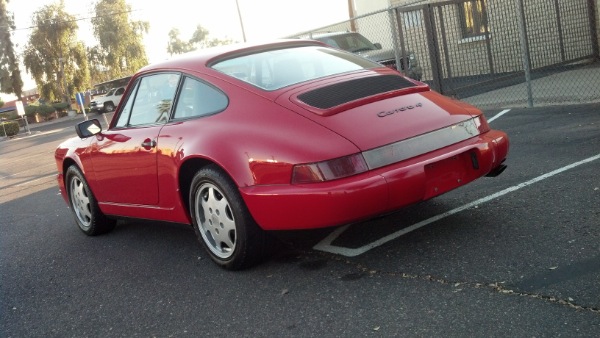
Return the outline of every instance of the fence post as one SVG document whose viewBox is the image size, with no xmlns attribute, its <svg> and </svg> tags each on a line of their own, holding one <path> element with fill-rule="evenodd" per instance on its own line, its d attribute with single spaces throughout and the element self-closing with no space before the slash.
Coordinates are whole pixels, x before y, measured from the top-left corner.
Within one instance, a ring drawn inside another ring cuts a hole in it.
<svg viewBox="0 0 600 338">
<path fill-rule="evenodd" d="M 424 5 L 423 8 L 423 12 L 424 22 L 429 49 L 429 53 L 432 70 L 432 88 L 437 91 L 443 94 L 442 81 L 441 66 L 439 53 L 438 46 L 438 42 L 437 35 L 434 23 L 434 17 L 432 7 L 431 5 Z"/>
<path fill-rule="evenodd" d="M 527 95 L 528 107 L 531 108 L 533 107 L 533 97 L 531 83 L 531 71 L 528 41 L 527 36 L 526 29 L 525 16 L 523 4 L 523 0 L 515 0 L 516 3 L 518 24 L 520 39 L 521 46 L 523 58 L 523 64 L 524 68 L 527 91 Z"/>
<path fill-rule="evenodd" d="M 594 0 L 588 0 L 588 9 L 590 28 L 592 47 L 593 53 L 596 58 L 600 58 L 600 52 L 598 34 L 596 19 L 596 12 L 597 8 Z"/>
<path fill-rule="evenodd" d="M 396 10 L 395 8 L 392 8 L 388 9 L 388 15 L 390 23 L 390 27 L 392 32 L 392 37 L 393 47 L 396 63 L 396 69 L 401 72 L 401 63 L 400 65 L 401 60 L 398 43 L 399 40 L 397 31 L 396 30 L 396 25 L 399 25 L 397 26 L 401 25 L 398 23 L 396 24 L 396 20 L 394 16 L 394 14 Z M 402 43 L 402 41 L 399 42 Z"/>
<path fill-rule="evenodd" d="M 450 90 L 445 90 L 446 94 L 450 96 L 457 97 L 457 93 L 454 89 L 453 83 L 452 70 L 450 60 L 450 55 L 448 50 L 448 46 L 446 34 L 446 29 L 444 21 L 443 11 L 441 6 L 438 7 L 438 14 L 440 21 L 440 30 L 442 37 L 442 42 L 444 61 L 445 59 L 446 72 L 448 88 Z"/>
<path fill-rule="evenodd" d="M 564 39 L 562 29 L 562 25 L 561 14 L 559 4 L 559 0 L 555 0 L 554 3 L 555 10 L 556 14 L 557 24 L 557 28 L 559 37 L 559 41 L 561 57 L 561 61 L 563 62 L 566 60 L 564 44 Z"/>
</svg>

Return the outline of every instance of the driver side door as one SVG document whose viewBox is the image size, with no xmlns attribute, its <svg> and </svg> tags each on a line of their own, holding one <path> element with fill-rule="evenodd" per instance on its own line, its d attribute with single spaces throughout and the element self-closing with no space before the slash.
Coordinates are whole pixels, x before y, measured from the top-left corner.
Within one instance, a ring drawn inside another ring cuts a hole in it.
<svg viewBox="0 0 600 338">
<path fill-rule="evenodd" d="M 176 73 L 160 73 L 142 77 L 136 81 L 132 90 L 121 106 L 112 122 L 109 130 L 98 135 L 92 147 L 91 155 L 96 183 L 95 193 L 99 202 L 132 205 L 146 205 L 153 206 L 158 205 L 159 201 L 157 166 L 157 158 L 159 150 L 158 137 L 160 130 L 169 119 L 180 75 Z"/>
</svg>

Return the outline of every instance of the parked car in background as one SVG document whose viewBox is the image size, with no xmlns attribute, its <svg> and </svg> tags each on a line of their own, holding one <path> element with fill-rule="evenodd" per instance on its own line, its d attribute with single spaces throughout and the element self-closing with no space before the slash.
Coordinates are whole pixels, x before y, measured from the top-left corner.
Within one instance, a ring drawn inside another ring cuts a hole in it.
<svg viewBox="0 0 600 338">
<path fill-rule="evenodd" d="M 95 97 L 90 103 L 90 110 L 97 112 L 113 112 L 118 105 L 125 91 L 125 87 L 118 87 L 110 89 L 105 95 Z"/>
<path fill-rule="evenodd" d="M 407 58 L 406 62 L 401 61 L 400 67 L 397 68 L 396 57 L 394 50 L 390 49 L 382 49 L 381 43 L 373 43 L 362 35 L 356 32 L 334 32 L 330 33 L 313 34 L 311 39 L 321 41 L 333 47 L 349 51 L 365 57 L 369 59 L 382 64 L 388 67 L 399 70 L 409 77 L 421 81 L 423 72 L 414 53 L 410 51 L 406 52 Z M 404 63 L 409 67 L 405 69 Z M 399 57 L 402 61 L 402 56 Z"/>
<path fill-rule="evenodd" d="M 113 230 L 117 218 L 138 218 L 190 224 L 213 261 L 226 269 L 241 269 L 260 262 L 271 247 L 272 231 L 330 227 L 375 217 L 443 194 L 484 176 L 497 176 L 504 170 L 509 144 L 505 132 L 490 129 L 485 117 L 477 108 L 434 92 L 425 84 L 402 76 L 396 71 L 352 53 L 332 48 L 315 40 L 284 40 L 263 44 L 228 45 L 192 53 L 145 67 L 133 76 L 107 130 L 102 130 L 98 119 L 82 122 L 76 128 L 78 136 L 61 143 L 55 151 L 58 186 L 80 229 L 88 235 L 97 235 Z"/>
</svg>

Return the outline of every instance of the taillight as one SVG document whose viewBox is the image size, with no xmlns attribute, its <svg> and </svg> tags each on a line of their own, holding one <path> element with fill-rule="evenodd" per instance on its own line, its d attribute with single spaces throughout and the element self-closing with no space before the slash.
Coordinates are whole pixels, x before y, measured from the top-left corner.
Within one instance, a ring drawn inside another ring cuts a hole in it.
<svg viewBox="0 0 600 338">
<path fill-rule="evenodd" d="M 322 162 L 294 165 L 292 177 L 292 184 L 312 183 L 332 180 L 350 176 L 364 172 L 368 170 L 366 162 L 361 154 L 355 154 Z"/>
<path fill-rule="evenodd" d="M 480 134 L 487 132 L 491 129 L 486 119 L 483 114 L 481 114 L 473 119 L 478 130 Z"/>
</svg>

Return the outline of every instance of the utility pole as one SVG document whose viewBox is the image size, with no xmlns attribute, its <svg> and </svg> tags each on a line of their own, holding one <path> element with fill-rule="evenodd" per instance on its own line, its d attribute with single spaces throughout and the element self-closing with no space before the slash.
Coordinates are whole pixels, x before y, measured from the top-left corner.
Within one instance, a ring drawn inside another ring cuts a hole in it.
<svg viewBox="0 0 600 338">
<path fill-rule="evenodd" d="M 244 27 L 242 19 L 241 12 L 239 7 L 239 3 L 238 0 L 236 0 L 236 4 L 238 13 L 239 19 L 240 24 L 243 38 L 243 41 L 246 42 L 246 39 Z"/>
</svg>

